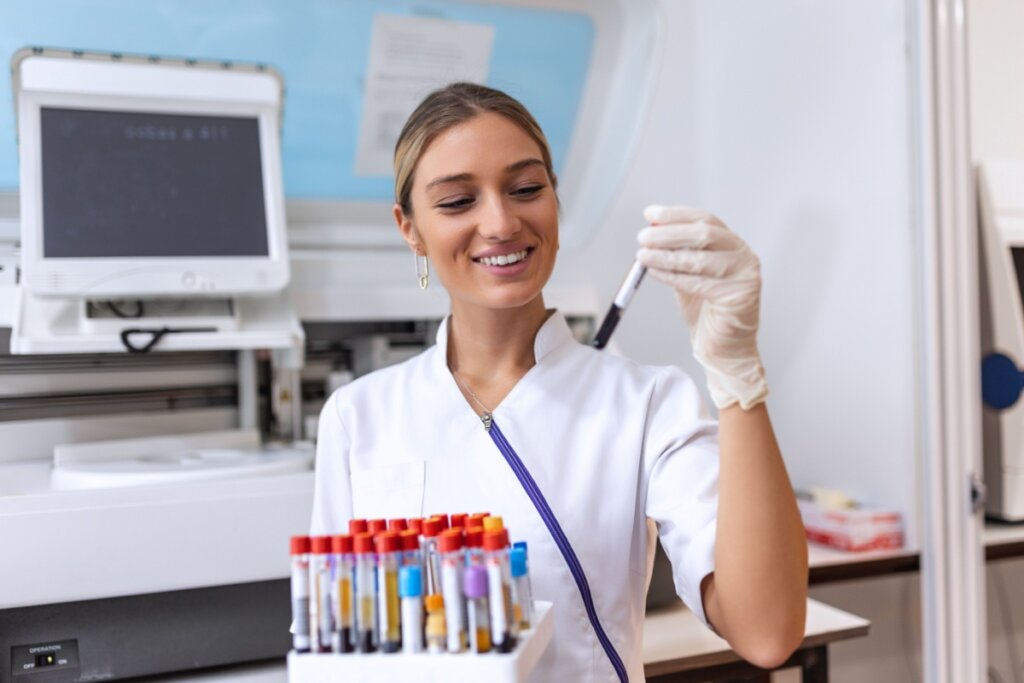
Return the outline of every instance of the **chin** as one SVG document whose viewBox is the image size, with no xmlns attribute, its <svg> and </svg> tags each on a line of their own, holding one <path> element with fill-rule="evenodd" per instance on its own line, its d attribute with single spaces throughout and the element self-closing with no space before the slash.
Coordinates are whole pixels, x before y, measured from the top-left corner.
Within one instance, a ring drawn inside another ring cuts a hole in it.
<svg viewBox="0 0 1024 683">
<path fill-rule="evenodd" d="M 477 292 L 475 296 L 468 298 L 473 304 L 485 308 L 503 310 L 522 308 L 527 306 L 542 296 L 542 289 L 535 286 L 526 287 L 520 286 L 506 286 L 504 287 L 497 287 L 492 291 L 484 293 Z"/>
</svg>

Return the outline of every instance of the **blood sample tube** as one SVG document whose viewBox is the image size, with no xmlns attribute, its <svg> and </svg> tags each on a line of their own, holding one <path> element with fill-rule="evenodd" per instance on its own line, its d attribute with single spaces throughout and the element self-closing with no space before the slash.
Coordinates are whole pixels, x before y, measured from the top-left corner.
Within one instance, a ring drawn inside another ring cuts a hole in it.
<svg viewBox="0 0 1024 683">
<path fill-rule="evenodd" d="M 373 652 L 377 649 L 376 634 L 376 561 L 372 533 L 366 532 L 355 535 L 354 540 L 356 587 L 356 651 L 361 652 Z"/>
<path fill-rule="evenodd" d="M 292 621 L 293 647 L 296 652 L 306 652 L 310 651 L 309 564 L 310 538 L 306 536 L 293 536 L 290 540 L 291 574 Z"/>
<path fill-rule="evenodd" d="M 506 529 L 484 531 L 485 565 L 488 577 L 492 640 L 493 646 L 501 652 L 510 652 L 515 648 L 518 626 L 513 616 L 510 585 L 510 570 L 508 564 L 508 539 Z"/>
<path fill-rule="evenodd" d="M 441 533 L 438 538 L 438 548 L 441 560 L 441 577 L 442 595 L 444 599 L 447 633 L 447 650 L 452 653 L 463 652 L 466 648 L 465 608 L 463 599 L 462 572 L 465 566 L 462 535 L 461 530 L 451 529 Z"/>
<path fill-rule="evenodd" d="M 476 653 L 482 653 L 491 651 L 491 633 L 488 600 L 488 579 L 486 567 L 480 565 L 470 565 L 465 568 L 464 577 L 464 594 L 467 600 L 469 647 L 470 651 Z"/>
<path fill-rule="evenodd" d="M 533 621 L 532 602 L 532 591 L 527 570 L 526 551 L 522 548 L 512 548 L 509 553 L 509 559 L 511 579 L 511 591 L 513 607 L 513 614 L 520 630 L 530 629 Z"/>
<path fill-rule="evenodd" d="M 368 531 L 368 522 L 364 519 L 351 519 L 349 522 L 349 534 L 353 536 L 360 533 L 364 533 Z"/>
<path fill-rule="evenodd" d="M 317 653 L 330 651 L 333 630 L 331 602 L 331 571 L 330 566 L 331 536 L 313 536 L 311 540 L 311 551 L 309 563 L 310 583 L 310 651 Z"/>
<path fill-rule="evenodd" d="M 465 528 L 468 514 L 464 513 L 451 513 L 450 518 L 451 528 L 461 527 Z"/>
<path fill-rule="evenodd" d="M 399 652 L 401 648 L 400 603 L 398 576 L 402 554 L 398 534 L 391 532 L 383 532 L 376 537 L 378 559 L 377 566 L 378 616 L 378 642 L 381 651 L 385 653 Z"/>
<path fill-rule="evenodd" d="M 375 535 L 382 532 L 387 531 L 387 521 L 384 519 L 373 519 L 368 521 L 368 531 Z"/>
<path fill-rule="evenodd" d="M 398 533 L 407 529 L 407 521 L 402 518 L 388 520 L 388 530 L 393 532 Z"/>
<path fill-rule="evenodd" d="M 422 568 L 417 565 L 402 566 L 399 572 L 399 593 L 401 600 L 401 624 L 403 653 L 418 653 L 424 650 L 424 608 L 422 596 Z"/>
<path fill-rule="evenodd" d="M 418 534 L 422 532 L 422 518 L 409 518 L 407 521 L 407 525 L 408 529 L 414 531 Z"/>
<path fill-rule="evenodd" d="M 332 537 L 332 587 L 333 591 L 332 602 L 334 631 L 332 635 L 331 648 L 335 653 L 351 653 L 354 648 L 353 626 L 354 622 L 353 600 L 354 567 L 353 536 L 345 534 Z"/>
</svg>

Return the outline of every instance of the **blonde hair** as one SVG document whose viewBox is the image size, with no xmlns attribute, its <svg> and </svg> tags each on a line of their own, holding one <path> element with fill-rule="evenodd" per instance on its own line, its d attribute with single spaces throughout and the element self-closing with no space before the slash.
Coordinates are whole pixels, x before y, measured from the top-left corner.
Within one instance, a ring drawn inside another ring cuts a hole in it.
<svg viewBox="0 0 1024 683">
<path fill-rule="evenodd" d="M 411 194 L 415 169 L 425 150 L 436 137 L 448 129 L 465 122 L 485 112 L 500 114 L 516 124 L 536 142 L 540 148 L 544 165 L 554 189 L 557 189 L 557 180 L 553 170 L 550 151 L 545 135 L 532 115 L 519 101 L 499 90 L 467 82 L 456 82 L 430 93 L 417 107 L 403 126 L 394 150 L 395 201 L 406 215 L 412 215 Z"/>
</svg>

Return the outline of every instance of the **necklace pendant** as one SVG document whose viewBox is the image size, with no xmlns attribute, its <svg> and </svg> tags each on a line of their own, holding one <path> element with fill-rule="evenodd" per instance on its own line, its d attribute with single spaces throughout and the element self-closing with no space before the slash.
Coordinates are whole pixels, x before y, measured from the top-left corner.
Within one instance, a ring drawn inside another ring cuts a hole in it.
<svg viewBox="0 0 1024 683">
<path fill-rule="evenodd" d="M 493 415 L 489 412 L 485 412 L 480 416 L 483 423 L 485 430 L 489 432 L 491 428 L 493 421 Z"/>
</svg>

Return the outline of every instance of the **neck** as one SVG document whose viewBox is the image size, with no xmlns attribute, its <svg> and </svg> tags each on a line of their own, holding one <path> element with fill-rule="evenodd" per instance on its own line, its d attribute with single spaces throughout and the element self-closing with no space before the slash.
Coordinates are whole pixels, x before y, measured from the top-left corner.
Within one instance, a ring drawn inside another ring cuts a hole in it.
<svg viewBox="0 0 1024 683">
<path fill-rule="evenodd" d="M 448 365 L 478 393 L 490 391 L 520 378 L 535 364 L 534 341 L 538 331 L 548 317 L 542 297 L 539 296 L 527 305 L 512 309 L 490 309 L 476 307 L 453 301 L 448 333 Z"/>
</svg>

